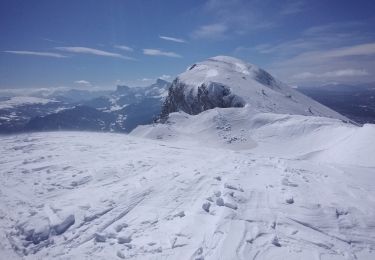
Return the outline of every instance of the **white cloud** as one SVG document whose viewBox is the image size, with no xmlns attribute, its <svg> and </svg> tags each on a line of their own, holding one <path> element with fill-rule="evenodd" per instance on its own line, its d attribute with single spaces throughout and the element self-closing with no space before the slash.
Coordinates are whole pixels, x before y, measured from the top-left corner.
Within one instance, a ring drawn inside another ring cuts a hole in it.
<svg viewBox="0 0 375 260">
<path fill-rule="evenodd" d="M 340 48 L 328 51 L 324 51 L 320 53 L 322 57 L 331 58 L 345 57 L 352 56 L 364 56 L 375 55 L 375 43 L 366 43 L 368 44 L 363 44 L 352 46 Z"/>
<path fill-rule="evenodd" d="M 78 80 L 73 83 L 78 84 L 84 86 L 88 86 L 86 87 L 91 86 L 93 85 L 89 82 L 89 81 L 85 80 Z"/>
<path fill-rule="evenodd" d="M 172 78 L 170 75 L 162 75 L 156 78 L 144 78 L 140 79 L 141 81 L 145 83 L 146 82 L 156 82 L 157 79 L 161 79 L 167 81 Z"/>
<path fill-rule="evenodd" d="M 101 50 L 85 47 L 56 47 L 55 49 L 62 51 L 64 51 L 74 53 L 88 54 L 92 55 L 110 57 L 123 59 L 130 60 L 134 60 L 133 58 L 129 57 L 116 53 L 109 52 Z"/>
<path fill-rule="evenodd" d="M 363 44 L 356 45 L 337 48 L 333 48 L 328 50 L 324 50 L 310 51 L 303 52 L 289 59 L 278 62 L 284 66 L 299 66 L 309 64 L 326 64 L 330 62 L 334 62 L 340 60 L 345 60 L 354 61 L 356 56 L 357 57 L 371 56 L 375 55 L 375 43 L 369 43 Z"/>
<path fill-rule="evenodd" d="M 65 44 L 65 43 L 61 41 L 57 41 L 49 38 L 42 38 L 42 40 L 47 41 L 53 43 L 61 44 Z"/>
<path fill-rule="evenodd" d="M 41 56 L 45 57 L 62 58 L 66 58 L 67 56 L 57 53 L 48 52 L 44 52 L 26 51 L 5 51 L 3 52 L 8 53 L 20 55 L 26 55 Z"/>
<path fill-rule="evenodd" d="M 304 52 L 318 51 L 327 50 L 340 47 L 338 46 L 352 45 L 371 40 L 368 34 L 364 33 L 361 29 L 362 23 L 351 21 L 353 22 L 333 23 L 311 27 L 304 30 L 298 38 L 292 40 L 281 42 L 263 43 L 251 48 L 249 47 L 243 50 L 254 50 L 261 54 L 273 54 L 272 58 L 289 56 L 294 55 L 301 54 Z"/>
<path fill-rule="evenodd" d="M 236 4 L 242 1 L 236 0 L 208 0 L 206 4 L 206 8 L 210 10 L 214 10 L 227 8 L 231 7 L 231 6 Z"/>
<path fill-rule="evenodd" d="M 182 56 L 176 53 L 172 52 L 167 52 L 156 49 L 143 49 L 143 53 L 146 55 L 155 56 L 163 56 L 177 58 L 181 58 Z"/>
<path fill-rule="evenodd" d="M 300 38 L 298 39 L 280 43 L 278 44 L 259 44 L 252 49 L 262 54 L 267 54 L 274 53 L 278 55 L 285 55 L 289 54 L 303 51 L 316 48 L 320 45 L 320 40 L 309 40 Z M 246 48 L 249 49 L 251 48 Z"/>
<path fill-rule="evenodd" d="M 322 73 L 317 73 L 305 72 L 297 74 L 292 76 L 292 78 L 300 80 L 307 79 L 328 79 L 332 78 L 351 77 L 366 76 L 370 74 L 365 70 L 353 69 L 342 69 L 344 70 L 339 70 L 326 72 Z"/>
<path fill-rule="evenodd" d="M 162 75 L 158 78 L 163 80 L 167 80 L 171 79 L 171 76 L 170 75 Z"/>
<path fill-rule="evenodd" d="M 343 59 L 315 59 L 310 60 L 306 59 L 302 60 L 286 60 L 275 63 L 270 67 L 271 71 L 285 80 L 288 81 L 296 82 L 309 79 L 314 79 L 318 80 L 330 77 L 335 77 L 344 80 L 350 76 L 356 76 L 361 77 L 361 80 L 365 80 L 371 77 L 373 78 L 375 70 L 374 69 L 375 63 L 372 59 L 352 58 L 347 58 Z"/>
<path fill-rule="evenodd" d="M 171 37 L 167 36 L 159 36 L 159 38 L 164 40 L 171 41 L 179 43 L 186 43 L 186 41 L 184 39 Z"/>
<path fill-rule="evenodd" d="M 228 26 L 224 24 L 218 23 L 216 24 L 205 25 L 198 28 L 197 30 L 193 31 L 192 36 L 193 38 L 206 39 L 210 39 L 223 38 L 228 29 Z"/>
<path fill-rule="evenodd" d="M 364 25 L 364 23 L 359 21 L 348 21 L 346 22 L 339 22 L 324 24 L 319 25 L 307 28 L 303 33 L 306 36 L 314 36 L 329 35 L 336 34 L 339 32 L 346 32 L 357 31 L 360 27 Z"/>
<path fill-rule="evenodd" d="M 298 0 L 289 0 L 291 1 L 287 1 L 284 7 L 281 9 L 280 14 L 285 15 L 290 15 L 302 12 L 305 8 L 305 4 L 304 1 Z"/>
<path fill-rule="evenodd" d="M 269 66 L 270 71 L 285 81 L 293 83 L 308 83 L 314 81 L 323 81 L 328 78 L 337 80 L 343 82 L 347 82 L 354 79 L 362 82 L 375 80 L 375 42 L 356 44 L 338 47 L 331 47 L 317 43 L 315 45 L 311 42 L 311 46 L 307 43 L 305 47 L 300 47 L 294 46 L 295 52 L 284 44 L 273 48 L 267 49 L 269 46 L 263 46 L 264 50 L 268 50 L 273 53 L 276 58 Z M 277 53 L 282 52 L 284 56 Z M 300 41 L 294 43 L 303 43 Z M 344 43 L 348 44 L 349 42 Z"/>
<path fill-rule="evenodd" d="M 145 81 L 143 82 L 149 81 L 153 81 L 153 79 L 149 78 L 142 78 L 141 81 Z"/>
<path fill-rule="evenodd" d="M 128 46 L 124 45 L 116 45 L 113 47 L 126 51 L 133 52 L 134 50 L 134 49 Z"/>
<path fill-rule="evenodd" d="M 306 29 L 300 33 L 299 37 L 287 41 L 271 42 L 260 44 L 255 46 L 243 46 L 237 47 L 234 51 L 237 55 L 248 56 L 254 56 L 263 55 L 269 61 L 265 66 L 270 72 L 284 81 L 295 84 L 313 83 L 323 82 L 328 78 L 335 78 L 342 83 L 353 81 L 369 82 L 375 80 L 375 45 L 373 34 L 367 31 L 365 22 L 356 21 L 348 21 L 346 22 L 322 24 L 312 27 Z"/>
<path fill-rule="evenodd" d="M 331 72 L 328 72 L 323 75 L 326 76 L 343 77 L 352 76 L 365 76 L 370 74 L 365 70 L 363 68 L 362 70 L 354 69 L 345 69 L 343 70 L 339 70 Z"/>
<path fill-rule="evenodd" d="M 126 85 L 132 87 L 145 87 L 149 86 L 157 81 L 157 79 L 160 79 L 168 81 L 172 79 L 173 77 L 174 76 L 166 75 L 162 75 L 158 77 L 151 76 L 142 78 L 140 78 L 129 80 L 130 79 L 124 80 L 117 80 L 113 83 L 116 85 Z"/>
<path fill-rule="evenodd" d="M 193 39 L 232 39 L 239 35 L 251 34 L 257 31 L 264 31 L 280 25 L 280 14 L 272 8 L 268 8 L 268 1 L 250 0 L 207 0 L 201 11 L 203 16 L 212 20 L 206 24 L 203 24 L 194 30 L 190 35 Z"/>
</svg>

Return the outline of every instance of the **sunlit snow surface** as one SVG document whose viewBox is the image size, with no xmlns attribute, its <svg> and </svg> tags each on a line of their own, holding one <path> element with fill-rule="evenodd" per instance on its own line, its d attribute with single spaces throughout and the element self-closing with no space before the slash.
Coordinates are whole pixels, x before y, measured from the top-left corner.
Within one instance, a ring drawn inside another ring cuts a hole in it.
<svg viewBox="0 0 375 260">
<path fill-rule="evenodd" d="M 375 125 L 359 127 L 326 118 L 268 114 L 247 115 L 246 109 L 211 109 L 194 117 L 180 112 L 172 114 L 168 124 L 140 127 L 130 135 L 102 133 L 58 132 L 0 136 L 0 259 L 241 259 L 375 259 Z"/>
</svg>

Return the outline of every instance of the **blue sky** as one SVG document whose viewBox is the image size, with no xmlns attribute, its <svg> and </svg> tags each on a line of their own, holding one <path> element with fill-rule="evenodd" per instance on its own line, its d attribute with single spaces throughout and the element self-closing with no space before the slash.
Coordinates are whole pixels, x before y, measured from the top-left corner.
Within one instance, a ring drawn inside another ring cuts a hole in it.
<svg viewBox="0 0 375 260">
<path fill-rule="evenodd" d="M 127 84 L 133 86 L 147 85 L 159 77 L 171 80 L 193 63 L 215 55 L 228 55 L 237 57 L 266 69 L 283 81 L 293 84 L 340 82 L 366 82 L 375 81 L 375 2 L 370 0 L 351 1 L 347 0 L 314 1 L 300 0 L 196 0 L 187 1 L 167 0 L 101 0 L 37 0 L 33 1 L 15 0 L 0 0 L 0 89 L 25 88 L 80 87 L 89 88 L 114 88 L 116 84 Z"/>
</svg>

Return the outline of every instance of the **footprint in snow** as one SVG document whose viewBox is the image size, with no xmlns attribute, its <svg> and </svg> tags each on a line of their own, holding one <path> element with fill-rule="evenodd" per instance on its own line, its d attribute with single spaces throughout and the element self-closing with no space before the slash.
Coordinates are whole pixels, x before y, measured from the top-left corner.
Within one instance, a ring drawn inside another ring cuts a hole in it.
<svg viewBox="0 0 375 260">
<path fill-rule="evenodd" d="M 224 202 L 223 198 L 220 197 L 216 199 L 216 205 L 220 206 L 224 206 Z"/>
<path fill-rule="evenodd" d="M 185 212 L 183 211 L 181 211 L 177 213 L 176 214 L 167 216 L 165 219 L 168 220 L 172 220 L 176 218 L 181 218 L 185 217 Z"/>
<path fill-rule="evenodd" d="M 215 191 L 214 194 L 216 197 L 220 197 L 221 195 L 221 191 Z"/>
<path fill-rule="evenodd" d="M 226 193 L 225 192 L 224 196 L 229 196 L 233 198 L 235 197 L 233 196 L 235 196 L 233 191 L 231 191 Z"/>
<path fill-rule="evenodd" d="M 285 177 L 285 178 L 282 179 L 282 185 L 292 187 L 298 187 L 298 184 L 293 183 L 289 181 L 289 179 Z"/>
<path fill-rule="evenodd" d="M 127 244 L 131 242 L 132 240 L 133 239 L 129 236 L 121 236 L 120 238 L 119 236 L 117 240 L 118 244 Z"/>
<path fill-rule="evenodd" d="M 216 205 L 220 207 L 224 206 L 230 208 L 234 210 L 237 210 L 238 208 L 238 206 L 236 204 L 228 202 L 224 202 L 224 199 L 220 197 L 219 196 L 216 200 Z"/>
<path fill-rule="evenodd" d="M 277 224 L 276 225 L 276 221 L 273 221 L 270 226 L 272 229 L 275 229 Z"/>
<path fill-rule="evenodd" d="M 106 235 L 102 233 L 95 233 L 95 241 L 101 243 L 105 242 L 106 240 Z"/>
<path fill-rule="evenodd" d="M 224 206 L 232 209 L 235 210 L 239 209 L 238 208 L 238 206 L 237 205 L 233 203 L 226 202 L 225 201 Z"/>
<path fill-rule="evenodd" d="M 174 215 L 174 217 L 180 217 L 181 218 L 185 216 L 185 215 L 184 211 L 180 211 L 180 212 Z"/>
<path fill-rule="evenodd" d="M 116 254 L 119 258 L 124 259 L 125 259 L 125 257 L 124 253 L 120 252 L 122 251 L 117 251 L 117 254 Z"/>
<path fill-rule="evenodd" d="M 204 204 L 203 202 L 202 209 L 208 213 L 210 211 L 211 203 L 209 202 L 205 202 Z"/>
<path fill-rule="evenodd" d="M 115 231 L 118 233 L 122 231 L 122 229 L 128 227 L 128 224 L 124 223 L 120 224 L 115 227 Z"/>
<path fill-rule="evenodd" d="M 336 218 L 340 218 L 342 216 L 347 215 L 349 214 L 348 210 L 342 209 L 337 209 L 335 210 L 336 216 Z"/>
<path fill-rule="evenodd" d="M 202 256 L 203 252 L 203 248 L 201 247 L 199 247 L 194 253 L 192 257 L 192 259 L 199 260 L 204 260 L 204 257 Z"/>
<path fill-rule="evenodd" d="M 285 201 L 287 202 L 285 203 L 292 204 L 294 203 L 294 201 L 293 197 L 289 197 L 291 198 L 287 198 Z"/>
<path fill-rule="evenodd" d="M 274 246 L 281 247 L 281 245 L 277 236 L 275 236 L 272 240 L 271 242 Z"/>
<path fill-rule="evenodd" d="M 183 247 L 189 244 L 188 238 L 187 238 L 183 236 L 179 236 L 174 238 L 173 238 L 171 242 L 171 247 L 172 249 L 180 247 Z"/>
<path fill-rule="evenodd" d="M 226 184 L 225 182 L 224 187 L 228 189 L 235 190 L 243 192 L 244 190 L 240 187 L 238 187 L 234 185 L 227 183 Z"/>
</svg>

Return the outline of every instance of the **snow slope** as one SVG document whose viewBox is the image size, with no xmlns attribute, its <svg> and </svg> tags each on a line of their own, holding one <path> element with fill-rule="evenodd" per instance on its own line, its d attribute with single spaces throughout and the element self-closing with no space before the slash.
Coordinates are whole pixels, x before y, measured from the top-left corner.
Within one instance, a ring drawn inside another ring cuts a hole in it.
<svg viewBox="0 0 375 260">
<path fill-rule="evenodd" d="M 251 141 L 245 134 L 240 144 L 237 134 L 243 132 L 236 124 L 241 117 L 232 108 L 211 110 L 194 117 L 180 113 L 172 114 L 171 119 L 180 120 L 181 128 L 171 122 L 162 129 L 158 126 L 138 129 L 134 134 L 153 136 L 156 140 L 127 135 L 103 133 L 59 132 L 26 134 L 0 137 L 0 149 L 2 156 L 0 160 L 0 259 L 375 259 L 375 182 L 374 147 L 364 151 L 359 140 L 373 141 L 375 131 L 373 124 L 361 128 L 344 124 L 337 120 L 299 116 L 285 116 L 273 114 L 260 114 L 246 121 L 254 130 Z M 347 161 L 331 162 L 321 158 L 336 152 L 330 145 L 341 138 L 340 146 L 350 145 L 357 157 Z M 320 146 L 304 139 L 301 132 L 322 142 Z M 185 127 L 189 126 L 197 132 L 182 139 L 179 134 L 187 135 Z M 328 148 L 323 154 L 314 154 L 316 149 Z M 288 145 L 288 134 L 297 138 Z M 197 133 L 201 138 L 197 146 L 195 138 Z M 329 140 L 339 133 L 343 133 L 334 140 Z M 207 132 L 215 132 L 217 138 Z M 232 121 L 226 118 L 231 113 Z M 324 136 L 332 130 L 331 136 Z M 301 123 L 306 122 L 304 130 Z"/>
<path fill-rule="evenodd" d="M 171 113 L 166 124 L 160 124 L 140 126 L 133 131 L 132 135 L 154 139 L 161 139 L 180 143 L 188 140 L 198 146 L 203 142 L 207 146 L 237 150 L 251 149 L 254 153 L 289 158 L 313 159 L 328 162 L 334 162 L 375 167 L 375 146 L 368 144 L 375 144 L 375 125 L 367 124 L 361 127 L 342 122 L 341 120 L 322 117 L 268 113 L 253 113 L 252 108 L 248 106 L 242 108 L 217 108 L 205 111 L 197 115 L 190 115 L 183 112 Z"/>
<path fill-rule="evenodd" d="M 267 112 L 283 114 L 292 114 L 321 116 L 340 119 L 346 121 L 350 120 L 325 106 L 313 100 L 274 78 L 267 72 L 253 65 L 232 57 L 224 56 L 216 56 L 190 66 L 187 71 L 179 75 L 173 82 L 166 100 L 163 111 L 165 116 L 170 113 L 182 110 L 189 114 L 197 114 L 205 110 L 217 107 L 236 107 L 249 106 L 252 112 Z"/>
</svg>

